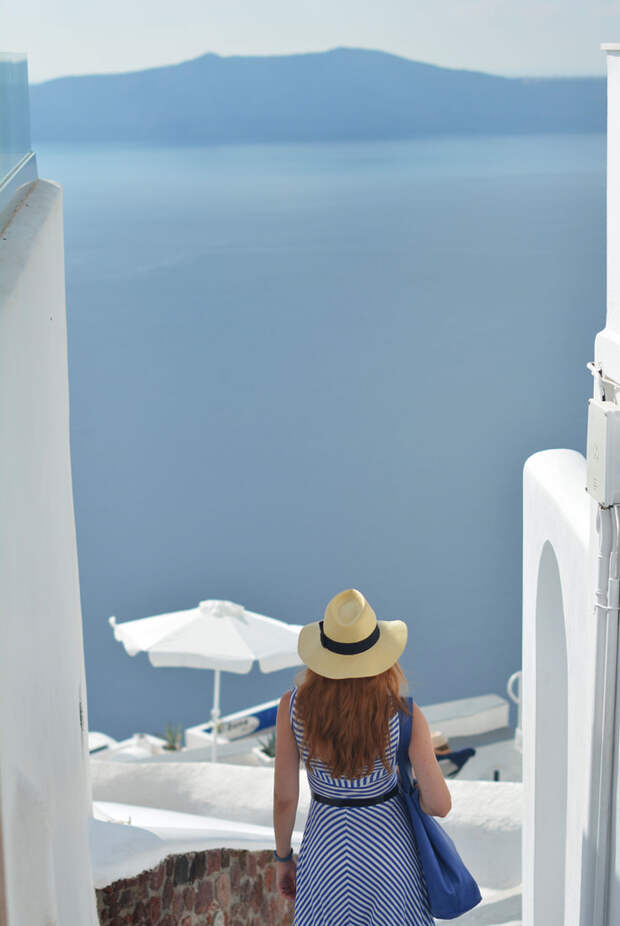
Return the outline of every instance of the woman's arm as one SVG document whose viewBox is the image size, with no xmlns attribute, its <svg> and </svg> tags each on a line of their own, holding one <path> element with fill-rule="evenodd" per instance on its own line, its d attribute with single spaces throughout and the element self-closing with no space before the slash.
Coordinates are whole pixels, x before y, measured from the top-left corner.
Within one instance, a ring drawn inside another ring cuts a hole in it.
<svg viewBox="0 0 620 926">
<path fill-rule="evenodd" d="M 294 828 L 299 796 L 299 773 L 300 759 L 297 745 L 289 719 L 290 690 L 282 696 L 278 707 L 276 721 L 276 748 L 274 764 L 274 796 L 273 815 L 276 850 L 279 855 L 286 855 L 292 846 L 290 840 Z"/>
<path fill-rule="evenodd" d="M 408 754 L 418 783 L 421 809 L 428 814 L 443 817 L 447 815 L 451 808 L 451 795 L 437 760 L 432 744 L 429 726 L 423 713 L 417 705 L 413 703 L 412 731 Z"/>
</svg>

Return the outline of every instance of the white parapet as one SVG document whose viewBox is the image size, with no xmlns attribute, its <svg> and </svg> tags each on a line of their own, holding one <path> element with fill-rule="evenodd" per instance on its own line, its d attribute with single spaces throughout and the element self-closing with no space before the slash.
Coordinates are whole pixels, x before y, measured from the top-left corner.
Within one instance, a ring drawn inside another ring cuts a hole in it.
<svg viewBox="0 0 620 926">
<path fill-rule="evenodd" d="M 149 864 L 155 865 L 170 852 L 219 845 L 228 847 L 273 848 L 273 794 L 274 772 L 272 768 L 255 768 L 206 762 L 151 765 L 142 765 L 97 761 L 93 766 L 93 796 L 96 810 L 105 810 L 118 819 L 131 817 L 131 822 L 147 833 L 119 833 L 117 843 L 113 825 L 104 825 L 98 812 L 100 826 L 91 828 L 91 850 L 99 887 L 107 879 L 138 872 L 148 852 Z M 493 891 L 511 890 L 519 887 L 521 879 L 522 786 L 520 782 L 448 781 L 453 809 L 440 822 L 455 842 L 462 856 L 481 885 Z M 310 791 L 305 773 L 301 769 L 299 802 L 294 827 L 296 834 L 294 847 L 297 852 L 299 836 L 303 832 L 310 804 Z M 116 845 L 115 859 L 110 859 L 110 845 Z M 164 841 L 158 846 L 153 837 L 154 832 Z M 176 849 L 165 841 L 174 836 Z"/>
</svg>

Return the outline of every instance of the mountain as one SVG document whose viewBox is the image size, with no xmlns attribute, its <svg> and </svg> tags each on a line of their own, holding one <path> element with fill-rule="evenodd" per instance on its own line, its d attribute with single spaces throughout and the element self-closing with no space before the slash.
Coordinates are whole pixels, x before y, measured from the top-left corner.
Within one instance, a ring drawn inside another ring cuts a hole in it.
<svg viewBox="0 0 620 926">
<path fill-rule="evenodd" d="M 440 134 L 482 134 L 604 131 L 605 122 L 605 78 L 508 78 L 470 71 L 447 69 L 372 50 L 340 48 L 325 52 L 272 57 L 221 57 L 211 53 L 183 63 L 128 73 L 63 77 L 30 86 L 33 141 L 110 141 L 187 144 L 244 142 L 325 141 L 373 139 L 397 139 Z"/>
</svg>

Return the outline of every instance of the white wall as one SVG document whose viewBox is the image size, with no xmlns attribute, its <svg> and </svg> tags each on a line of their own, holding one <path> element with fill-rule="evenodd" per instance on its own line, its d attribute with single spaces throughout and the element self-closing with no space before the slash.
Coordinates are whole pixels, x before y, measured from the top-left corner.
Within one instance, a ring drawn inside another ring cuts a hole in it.
<svg viewBox="0 0 620 926">
<path fill-rule="evenodd" d="M 603 46 L 607 52 L 607 246 L 606 274 L 607 290 L 606 326 L 595 338 L 595 358 L 601 365 L 605 377 L 620 383 L 620 44 Z M 599 858 L 599 865 L 608 863 L 607 904 L 607 924 L 620 923 L 620 737 L 618 732 L 620 725 L 620 686 L 617 682 L 614 724 L 615 736 L 613 766 L 611 783 L 603 782 L 603 789 L 608 787 L 611 792 L 610 835 L 610 858 Z M 620 402 L 620 389 L 610 384 L 606 385 L 607 400 Z M 616 652 L 617 678 L 620 679 L 620 654 Z M 599 631 L 599 649 L 603 650 L 603 642 Z M 601 668 L 600 688 L 605 684 Z M 592 845 L 592 837 L 587 837 L 586 843 Z M 604 664 L 601 651 L 600 664 Z"/>
<path fill-rule="evenodd" d="M 523 778 L 524 800 L 523 841 L 523 926 L 578 926 L 589 902 L 588 889 L 591 879 L 591 849 L 583 835 L 589 831 L 590 783 L 593 713 L 593 686 L 596 651 L 595 621 L 591 604 L 590 540 L 595 504 L 585 491 L 586 476 L 584 456 L 572 450 L 549 450 L 530 456 L 524 467 L 523 674 Z"/>
<path fill-rule="evenodd" d="M 620 674 L 619 655 L 613 628 L 607 643 L 606 628 L 615 618 L 595 611 L 599 538 L 596 528 L 598 505 L 585 491 L 586 463 L 579 453 L 555 450 L 536 454 L 527 461 L 524 472 L 523 722 L 524 739 L 523 926 L 616 926 L 620 919 L 620 684 L 614 689 L 606 671 L 615 663 Z M 620 403 L 620 264 L 620 45 L 609 45 L 607 50 L 607 300 L 606 327 L 596 335 L 594 356 L 604 375 L 606 401 Z M 610 721 L 615 739 L 611 745 L 606 738 L 606 692 L 615 698 L 615 713 Z M 605 759 L 608 744 L 613 747 L 613 768 Z"/>
<path fill-rule="evenodd" d="M 9 926 L 89 926 L 98 922 L 91 876 L 87 826 L 91 808 L 87 743 L 87 720 L 82 631 L 70 461 L 62 200 L 62 189 L 51 181 L 37 180 L 15 213 L 1 217 L 0 264 L 0 735 L 0 803 Z"/>
<path fill-rule="evenodd" d="M 126 819 L 131 811 L 120 814 L 120 807 L 162 808 L 179 814 L 193 814 L 206 817 L 205 832 L 213 825 L 213 818 L 223 818 L 244 826 L 272 826 L 274 769 L 229 765 L 223 763 L 141 763 L 92 760 L 93 797 L 96 803 L 113 802 L 119 807 L 119 815 Z M 452 797 L 452 811 L 440 822 L 455 842 L 466 864 L 482 886 L 498 890 L 513 888 L 521 883 L 522 786 L 520 782 L 460 781 L 450 779 L 447 784 Z M 294 829 L 303 833 L 310 803 L 310 790 L 304 769 L 299 774 L 300 794 Z M 137 873 L 134 867 L 137 859 L 130 846 L 134 838 L 140 854 L 143 848 L 152 849 L 149 842 L 140 841 L 139 834 L 120 835 L 129 853 L 124 861 L 120 856 L 115 861 L 116 867 L 124 866 L 123 871 Z M 114 834 L 109 827 L 93 827 L 92 838 L 95 858 L 108 857 L 107 837 Z M 170 847 L 161 842 L 158 850 L 162 854 L 149 856 L 153 863 L 165 857 Z M 260 848 L 270 848 L 273 840 L 273 832 Z M 154 823 L 161 818 L 161 812 L 150 813 Z M 177 835 L 181 833 L 182 821 L 176 823 Z M 138 820 L 142 817 L 134 812 L 131 820 Z M 149 819 L 149 812 L 142 815 L 143 822 Z M 237 845 L 229 838 L 226 845 Z M 199 837 L 199 830 L 194 829 L 194 836 Z"/>
</svg>

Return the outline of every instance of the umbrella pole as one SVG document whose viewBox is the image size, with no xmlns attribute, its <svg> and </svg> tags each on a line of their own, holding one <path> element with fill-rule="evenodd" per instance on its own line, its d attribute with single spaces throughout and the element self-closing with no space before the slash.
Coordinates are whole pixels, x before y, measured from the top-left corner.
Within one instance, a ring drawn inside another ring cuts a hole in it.
<svg viewBox="0 0 620 926">
<path fill-rule="evenodd" d="M 212 746 L 212 761 L 217 762 L 217 751 L 216 747 L 217 735 L 217 726 L 220 715 L 220 670 L 216 668 L 214 676 L 214 686 L 213 707 L 211 713 L 212 723 L 213 721 L 212 732 L 213 737 Z"/>
</svg>

